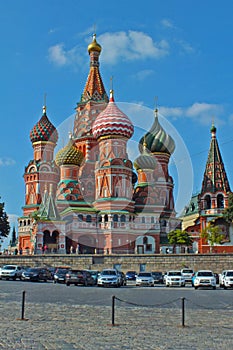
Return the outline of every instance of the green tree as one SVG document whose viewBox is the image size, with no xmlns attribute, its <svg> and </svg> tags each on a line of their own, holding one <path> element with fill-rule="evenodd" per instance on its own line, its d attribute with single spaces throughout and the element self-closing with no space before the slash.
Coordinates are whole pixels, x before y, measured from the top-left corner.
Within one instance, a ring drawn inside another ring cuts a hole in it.
<svg viewBox="0 0 233 350">
<path fill-rule="evenodd" d="M 214 226 L 213 223 L 210 222 L 203 231 L 202 231 L 200 236 L 207 241 L 210 246 L 210 251 L 212 254 L 213 248 L 213 246 L 216 244 L 222 244 L 223 238 L 224 238 L 220 228 L 219 226 Z"/>
<path fill-rule="evenodd" d="M 171 231 L 168 235 L 168 237 L 169 243 L 173 245 L 173 251 L 174 251 L 176 246 L 185 246 L 185 247 L 189 246 L 193 243 L 193 239 L 192 237 L 187 231 L 179 229 L 178 229 Z"/>
<path fill-rule="evenodd" d="M 10 244 L 13 248 L 16 244 L 17 242 L 16 231 L 14 226 L 12 232 L 12 237 L 10 241 Z"/>
<path fill-rule="evenodd" d="M 228 208 L 225 208 L 222 214 L 223 214 L 223 217 L 228 224 L 232 223 L 233 221 L 233 193 L 231 193 L 233 192 L 229 193 L 228 198 Z"/>
<path fill-rule="evenodd" d="M 8 219 L 8 217 L 4 209 L 5 203 L 1 202 L 0 203 L 0 237 L 7 237 L 10 231 L 10 225 Z"/>
</svg>

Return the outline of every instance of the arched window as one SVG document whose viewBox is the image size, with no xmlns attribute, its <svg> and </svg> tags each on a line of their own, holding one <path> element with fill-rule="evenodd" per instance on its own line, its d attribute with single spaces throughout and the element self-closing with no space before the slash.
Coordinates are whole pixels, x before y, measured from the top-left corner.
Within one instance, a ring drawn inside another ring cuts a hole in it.
<svg viewBox="0 0 233 350">
<path fill-rule="evenodd" d="M 142 217 L 142 223 L 145 223 L 145 217 Z"/>
<path fill-rule="evenodd" d="M 87 215 L 86 218 L 86 222 L 90 223 L 91 221 L 92 223 L 92 219 L 91 215 Z"/>
<path fill-rule="evenodd" d="M 125 215 L 121 215 L 120 220 L 122 222 L 126 222 L 126 216 Z"/>
<path fill-rule="evenodd" d="M 106 213 L 104 216 L 104 221 L 107 222 L 108 222 L 108 215 Z"/>
<path fill-rule="evenodd" d="M 151 217 L 151 223 L 154 223 L 155 221 L 154 217 Z"/>
<path fill-rule="evenodd" d="M 222 194 L 218 194 L 217 197 L 217 208 L 224 208 L 224 198 Z"/>
<path fill-rule="evenodd" d="M 113 219 L 114 222 L 118 222 L 118 215 L 116 214 L 114 214 Z"/>
<path fill-rule="evenodd" d="M 205 209 L 211 209 L 211 199 L 210 195 L 206 195 L 205 198 Z"/>
<path fill-rule="evenodd" d="M 84 215 L 80 214 L 78 216 L 78 221 L 81 221 L 79 222 L 83 221 L 83 216 Z"/>
</svg>

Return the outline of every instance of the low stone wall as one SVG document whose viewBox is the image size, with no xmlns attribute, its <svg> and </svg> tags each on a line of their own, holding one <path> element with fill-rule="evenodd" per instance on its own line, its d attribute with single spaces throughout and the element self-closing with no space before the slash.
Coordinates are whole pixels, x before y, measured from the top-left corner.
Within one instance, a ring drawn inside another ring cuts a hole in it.
<svg viewBox="0 0 233 350">
<path fill-rule="evenodd" d="M 133 270 L 138 271 L 142 270 L 151 271 L 160 271 L 164 272 L 173 269 L 181 269 L 184 267 L 188 267 L 193 269 L 196 271 L 200 269 L 210 269 L 215 272 L 218 273 L 225 269 L 233 269 L 233 254 L 173 254 L 165 255 L 161 254 L 151 255 L 97 255 L 99 254 L 93 255 L 46 255 L 36 255 L 32 256 L 20 255 L 15 256 L 11 255 L 7 256 L 3 255 L 0 256 L 0 266 L 7 264 L 16 264 L 26 266 L 68 266 L 76 268 L 99 270 L 106 268 L 118 267 L 121 271 L 125 272 L 129 270 Z"/>
</svg>

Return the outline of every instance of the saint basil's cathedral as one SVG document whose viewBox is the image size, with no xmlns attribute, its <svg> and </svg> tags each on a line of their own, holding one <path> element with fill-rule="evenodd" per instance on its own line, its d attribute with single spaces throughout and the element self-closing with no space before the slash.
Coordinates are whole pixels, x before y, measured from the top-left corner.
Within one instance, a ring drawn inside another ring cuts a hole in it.
<svg viewBox="0 0 233 350">
<path fill-rule="evenodd" d="M 99 70 L 99 58 L 102 49 L 94 37 L 88 48 L 90 60 L 90 68 L 86 84 L 80 100 L 77 104 L 73 129 L 67 145 L 54 154 L 59 135 L 55 127 L 48 118 L 46 107 L 44 105 L 42 116 L 30 132 L 30 138 L 33 149 L 33 158 L 25 168 L 24 178 L 25 184 L 25 203 L 23 207 L 23 215 L 18 220 L 18 249 L 24 254 L 40 254 L 44 252 L 64 254 L 72 252 L 88 254 L 151 254 L 163 252 L 162 248 L 169 246 L 167 235 L 171 231 L 181 227 L 181 219 L 176 217 L 173 194 L 174 183 L 168 168 L 170 158 L 175 148 L 174 140 L 168 135 L 159 122 L 157 108 L 155 112 L 154 121 L 149 131 L 142 135 L 138 145 L 140 154 L 133 162 L 128 158 L 127 143 L 134 133 L 134 127 L 128 116 L 119 109 L 114 99 L 113 89 L 108 97 Z M 186 228 L 195 238 L 195 233 L 200 231 L 200 225 L 207 222 L 206 217 L 219 213 L 227 202 L 227 195 L 230 189 L 226 175 L 222 182 L 219 174 L 225 171 L 215 136 L 216 127 L 212 134 L 213 140 L 202 187 L 202 193 L 192 199 L 182 218 Z M 221 186 L 209 191 L 209 181 L 213 169 Z M 200 251 L 206 243 L 198 239 Z"/>
</svg>

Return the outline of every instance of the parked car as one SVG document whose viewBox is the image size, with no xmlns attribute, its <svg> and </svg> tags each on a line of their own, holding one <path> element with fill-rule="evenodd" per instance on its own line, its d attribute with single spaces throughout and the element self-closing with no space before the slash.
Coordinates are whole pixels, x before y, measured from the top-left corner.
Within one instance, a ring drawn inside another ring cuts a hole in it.
<svg viewBox="0 0 233 350">
<path fill-rule="evenodd" d="M 227 270 L 223 270 L 221 273 L 220 275 L 219 273 L 219 284 L 220 288 L 223 288 L 224 284 L 223 282 L 224 280 L 225 275 Z"/>
<path fill-rule="evenodd" d="M 69 270 L 70 269 L 64 268 L 57 268 L 54 274 L 53 278 L 53 282 L 56 283 L 65 283 L 66 279 L 66 275 Z"/>
<path fill-rule="evenodd" d="M 70 286 L 72 284 L 76 285 L 75 286 L 79 285 L 88 286 L 92 285 L 91 286 L 95 284 L 94 280 L 91 275 L 89 271 L 85 270 L 81 270 L 71 269 L 66 273 L 65 282 L 67 286 Z"/>
<path fill-rule="evenodd" d="M 195 289 L 198 289 L 200 287 L 211 287 L 212 289 L 216 289 L 216 279 L 212 271 L 208 270 L 200 270 L 196 272 L 193 278 L 193 285 Z"/>
<path fill-rule="evenodd" d="M 124 273 L 125 272 L 119 271 L 121 272 L 118 272 L 120 278 L 120 282 L 121 286 L 126 286 L 127 283 L 126 276 Z"/>
<path fill-rule="evenodd" d="M 169 271 L 167 272 L 166 281 L 166 287 L 177 286 L 181 287 L 185 287 L 185 278 L 182 274 L 181 271 L 175 270 L 171 271 Z"/>
<path fill-rule="evenodd" d="M 120 277 L 117 270 L 113 269 L 104 269 L 101 273 L 98 278 L 97 284 L 100 288 L 100 286 L 107 287 L 120 287 L 121 285 Z"/>
<path fill-rule="evenodd" d="M 97 285 L 98 276 L 100 275 L 100 271 L 96 270 L 87 270 L 89 271 L 91 275 L 94 280 L 95 283 L 93 284 Z"/>
<path fill-rule="evenodd" d="M 37 282 L 42 281 L 47 282 L 51 277 L 50 271 L 45 268 L 35 267 L 33 268 L 29 268 L 22 272 L 22 274 L 21 279 L 24 281 L 33 281 Z"/>
<path fill-rule="evenodd" d="M 136 280 L 136 286 L 154 286 L 154 280 L 151 272 L 141 272 L 137 275 Z"/>
<path fill-rule="evenodd" d="M 17 279 L 21 279 L 21 277 L 23 270 L 21 266 L 17 265 L 5 265 L 2 267 L 1 274 L 1 279 L 11 279 L 15 280 Z"/>
<path fill-rule="evenodd" d="M 135 271 L 127 271 L 126 274 L 126 279 L 128 280 L 135 281 L 137 276 L 137 272 Z"/>
<path fill-rule="evenodd" d="M 185 278 L 185 282 L 187 283 L 191 283 L 192 282 L 192 278 L 194 274 L 194 270 L 193 269 L 185 268 L 181 270 L 181 273 L 184 278 Z"/>
<path fill-rule="evenodd" d="M 152 272 L 152 276 L 154 280 L 154 284 L 163 284 L 163 276 L 162 272 L 158 272 L 154 271 L 156 272 Z"/>
<path fill-rule="evenodd" d="M 227 270 L 226 269 L 225 274 L 223 281 L 223 288 L 225 289 L 229 288 L 233 288 L 233 270 Z"/>
</svg>

